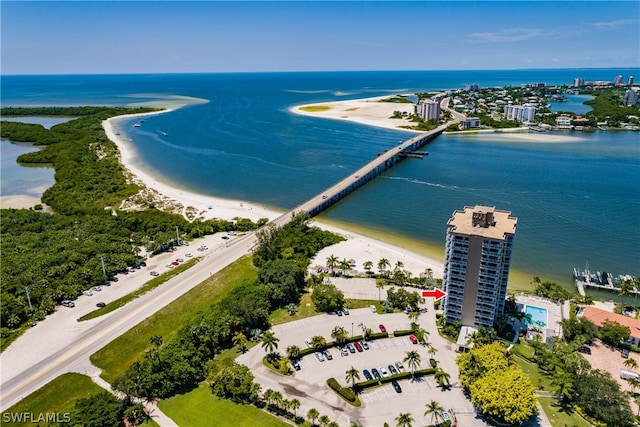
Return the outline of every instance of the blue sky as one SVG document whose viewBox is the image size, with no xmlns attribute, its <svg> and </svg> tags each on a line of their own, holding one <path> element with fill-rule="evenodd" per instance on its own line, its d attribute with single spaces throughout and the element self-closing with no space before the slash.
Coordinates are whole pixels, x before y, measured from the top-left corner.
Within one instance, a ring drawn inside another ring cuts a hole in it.
<svg viewBox="0 0 640 427">
<path fill-rule="evenodd" d="M 579 2 L 575 1 L 407 2 L 172 2 L 168 1 L 40 2 L 3 0 L 1 4 L 1 74 L 174 73 L 191 72 L 315 71 L 336 70 L 414 70 L 635 67 L 640 66 L 640 1 Z"/>
</svg>

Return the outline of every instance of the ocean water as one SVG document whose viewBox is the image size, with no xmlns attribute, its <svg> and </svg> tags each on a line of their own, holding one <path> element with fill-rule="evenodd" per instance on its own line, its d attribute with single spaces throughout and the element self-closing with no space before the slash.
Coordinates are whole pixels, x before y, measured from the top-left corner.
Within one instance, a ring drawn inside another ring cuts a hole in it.
<svg viewBox="0 0 640 427">
<path fill-rule="evenodd" d="M 35 105 L 126 105 L 165 97 L 186 96 L 208 100 L 172 112 L 147 118 L 139 129 L 134 127 L 135 120 L 120 121 L 118 131 L 131 138 L 138 165 L 165 182 L 200 193 L 250 201 L 282 209 L 291 209 L 344 177 L 382 151 L 413 134 L 350 123 L 295 115 L 288 111 L 294 105 L 373 96 L 464 87 L 467 83 L 478 83 L 481 87 L 518 85 L 525 83 L 570 84 L 576 76 L 591 80 L 611 80 L 617 75 L 639 75 L 639 69 L 589 70 L 445 71 L 206 74 L 176 75 L 36 76 L 2 76 L 2 106 Z M 572 269 L 588 262 L 593 269 L 640 275 L 640 134 L 629 132 L 578 133 L 579 140 L 566 143 L 531 143 L 500 135 L 442 135 L 425 148 L 431 154 L 423 159 L 407 159 L 321 215 L 325 218 L 423 242 L 426 246 L 443 248 L 447 221 L 454 210 L 468 205 L 487 204 L 511 211 L 518 219 L 512 269 L 569 284 Z M 578 100 L 572 100 L 561 107 L 585 108 Z"/>
</svg>

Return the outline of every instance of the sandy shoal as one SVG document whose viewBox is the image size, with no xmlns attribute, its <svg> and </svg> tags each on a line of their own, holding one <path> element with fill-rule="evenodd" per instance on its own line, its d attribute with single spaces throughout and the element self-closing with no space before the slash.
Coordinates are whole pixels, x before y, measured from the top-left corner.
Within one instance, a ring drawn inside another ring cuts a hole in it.
<svg viewBox="0 0 640 427">
<path fill-rule="evenodd" d="M 415 126 L 415 123 L 405 119 L 394 119 L 390 118 L 395 111 L 405 112 L 409 115 L 414 114 L 414 105 L 411 103 L 403 103 L 381 102 L 382 99 L 388 98 L 391 96 L 382 96 L 378 97 L 348 100 L 327 102 L 294 106 L 289 109 L 290 112 L 297 114 L 314 117 L 349 121 L 361 124 L 396 130 L 414 132 L 419 132 L 411 129 L 400 128 L 400 126 Z M 307 108 L 322 108 L 322 111 L 309 111 L 304 109 Z"/>
<path fill-rule="evenodd" d="M 114 123 L 125 118 L 154 114 L 166 114 L 170 109 L 161 112 L 147 113 L 136 115 L 119 116 L 105 120 L 102 124 L 109 139 L 117 145 L 120 151 L 120 160 L 124 167 L 146 186 L 154 189 L 163 195 L 185 206 L 193 206 L 201 212 L 203 219 L 217 218 L 229 220 L 238 217 L 256 220 L 263 218 L 275 219 L 283 213 L 244 201 L 219 198 L 195 193 L 176 188 L 161 181 L 137 167 L 133 163 L 134 155 L 123 135 L 116 135 L 114 128 Z M 389 260 L 393 267 L 400 260 L 404 265 L 404 269 L 410 271 L 415 277 L 429 269 L 433 271 L 434 277 L 442 277 L 443 262 L 402 248 L 389 243 L 374 239 L 348 230 L 314 220 L 313 224 L 346 237 L 346 241 L 326 248 L 318 253 L 311 263 L 325 265 L 327 256 L 334 255 L 341 259 L 343 258 L 356 260 L 357 270 L 364 271 L 362 264 L 366 261 L 372 261 L 375 267 L 380 259 L 385 258 Z M 396 107 L 403 104 L 392 104 Z"/>
<path fill-rule="evenodd" d="M 0 209 L 28 209 L 32 208 L 36 205 L 41 204 L 41 199 L 37 197 L 33 196 L 21 195 L 13 195 L 7 196 L 0 197 Z"/>
</svg>

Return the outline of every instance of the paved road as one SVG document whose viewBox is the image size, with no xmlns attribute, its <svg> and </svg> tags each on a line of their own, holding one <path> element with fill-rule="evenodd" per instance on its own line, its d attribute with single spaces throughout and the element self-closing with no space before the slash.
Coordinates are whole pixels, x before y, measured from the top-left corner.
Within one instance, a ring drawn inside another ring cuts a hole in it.
<svg viewBox="0 0 640 427">
<path fill-rule="evenodd" d="M 75 310 L 60 306 L 57 312 L 36 327 L 28 331 L 0 355 L 1 376 L 0 389 L 0 409 L 4 410 L 60 375 L 69 372 L 85 373 L 91 368 L 89 357 L 105 345 L 191 289 L 215 273 L 247 253 L 249 248 L 255 244 L 255 235 L 251 233 L 223 244 L 219 236 L 211 236 L 205 240 L 212 247 L 203 254 L 205 259 L 188 270 L 116 311 L 89 321 L 79 322 L 74 320 L 95 308 L 95 302 L 117 299 L 115 295 L 108 295 L 111 289 L 107 287 L 98 295 L 80 298 Z M 173 259 L 188 251 L 196 254 L 196 245 L 180 248 L 179 253 L 165 254 L 157 260 L 158 268 L 164 268 L 165 260 L 160 258 Z M 138 275 L 138 281 L 144 282 L 150 278 L 145 272 L 136 272 L 128 276 Z M 120 287 L 118 283 L 110 288 Z"/>
</svg>

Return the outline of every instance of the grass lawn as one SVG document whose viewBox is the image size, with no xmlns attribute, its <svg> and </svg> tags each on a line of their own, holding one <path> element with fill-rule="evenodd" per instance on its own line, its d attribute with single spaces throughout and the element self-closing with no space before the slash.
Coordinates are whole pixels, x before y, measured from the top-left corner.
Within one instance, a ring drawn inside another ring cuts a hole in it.
<svg viewBox="0 0 640 427">
<path fill-rule="evenodd" d="M 198 258 L 194 258 L 169 271 L 162 274 L 161 276 L 151 279 L 140 288 L 109 303 L 104 307 L 90 312 L 78 319 L 80 321 L 89 320 L 104 315 L 117 309 L 125 305 L 134 299 L 150 291 L 191 267 L 201 260 Z"/>
<path fill-rule="evenodd" d="M 519 357 L 514 357 L 513 359 L 520 368 L 528 375 L 531 380 L 533 385 L 538 389 L 552 392 L 556 390 L 551 384 L 551 377 L 547 376 L 545 372 L 538 367 L 537 364 L 529 362 Z"/>
<path fill-rule="evenodd" d="M 159 402 L 159 408 L 180 426 L 201 427 L 215 426 L 220 427 L 252 427 L 256 426 L 267 427 L 280 427 L 289 426 L 289 424 L 253 406 L 233 403 L 229 400 L 221 399 L 213 395 L 206 383 L 202 383 L 198 388 L 188 393 L 176 396 Z"/>
<path fill-rule="evenodd" d="M 276 325 L 289 322 L 303 319 L 309 317 L 321 314 L 323 314 L 315 311 L 315 306 L 311 299 L 311 292 L 308 291 L 303 294 L 299 305 L 296 312 L 292 315 L 289 315 L 287 308 L 280 308 L 272 312 L 269 317 L 270 325 Z"/>
<path fill-rule="evenodd" d="M 586 421 L 578 414 L 570 408 L 566 409 L 557 404 L 557 400 L 554 398 L 540 397 L 538 399 L 545 413 L 554 427 L 591 427 L 591 424 Z"/>
<path fill-rule="evenodd" d="M 33 419 L 37 420 L 42 413 L 46 418 L 46 414 L 53 416 L 57 415 L 57 419 L 62 421 L 71 416 L 75 408 L 75 404 L 77 400 L 90 397 L 105 390 L 97 385 L 87 376 L 75 373 L 68 373 L 60 376 L 25 398 L 21 401 L 2 413 L 2 424 L 9 424 L 12 426 L 32 426 L 37 424 L 25 422 L 16 422 L 4 423 L 6 417 L 10 417 L 10 414 L 17 414 L 28 413 L 33 414 Z M 153 421 L 142 424 L 147 426 L 154 425 L 158 425 Z"/>
<path fill-rule="evenodd" d="M 102 378 L 111 383 L 125 372 L 128 367 L 141 357 L 149 346 L 150 337 L 155 334 L 162 336 L 165 343 L 169 342 L 187 320 L 198 312 L 206 309 L 223 298 L 232 289 L 239 283 L 245 279 L 257 279 L 257 270 L 252 264 L 251 256 L 246 256 L 235 262 L 209 278 L 158 312 L 143 321 L 113 341 L 91 356 L 92 363 L 103 370 Z"/>
</svg>

